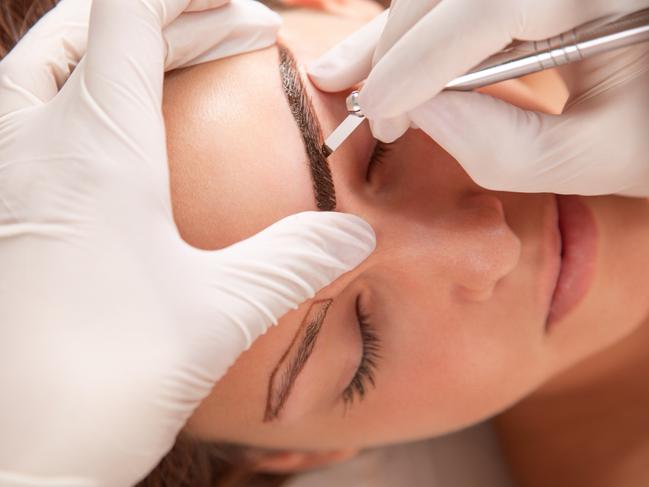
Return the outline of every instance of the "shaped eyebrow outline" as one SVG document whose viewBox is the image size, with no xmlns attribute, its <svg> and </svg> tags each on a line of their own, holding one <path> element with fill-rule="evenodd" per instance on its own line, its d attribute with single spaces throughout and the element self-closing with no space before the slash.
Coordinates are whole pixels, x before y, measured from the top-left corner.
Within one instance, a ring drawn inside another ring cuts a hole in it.
<svg viewBox="0 0 649 487">
<path fill-rule="evenodd" d="M 288 47 L 278 41 L 279 61 L 279 68 L 283 91 L 285 95 L 291 112 L 301 133 L 308 160 L 317 209 L 321 211 L 334 211 L 336 207 L 336 196 L 331 171 L 326 157 L 322 150 L 324 138 L 320 123 L 299 71 L 295 57 Z"/>
<path fill-rule="evenodd" d="M 265 411 L 263 421 L 267 422 L 276 420 L 290 395 L 297 378 L 304 367 L 312 352 L 328 310 L 334 299 L 327 299 L 314 302 L 309 308 L 297 332 L 288 348 L 281 358 L 271 374 L 268 386 L 268 391 Z"/>
</svg>

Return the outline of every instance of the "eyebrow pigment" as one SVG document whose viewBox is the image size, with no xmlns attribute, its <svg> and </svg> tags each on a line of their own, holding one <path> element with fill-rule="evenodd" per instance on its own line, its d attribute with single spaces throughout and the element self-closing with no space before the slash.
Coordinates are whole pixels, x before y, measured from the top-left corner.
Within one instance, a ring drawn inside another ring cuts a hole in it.
<svg viewBox="0 0 649 487">
<path fill-rule="evenodd" d="M 290 345 L 271 374 L 268 389 L 266 406 L 263 421 L 268 422 L 277 418 L 287 399 L 293 387 L 295 380 L 302 370 L 312 351 L 317 339 L 322 324 L 333 299 L 315 301 L 310 307 Z"/>
<path fill-rule="evenodd" d="M 288 101 L 289 107 L 301 133 L 309 161 L 317 208 L 322 211 L 333 211 L 336 207 L 336 198 L 334 185 L 326 154 L 322 150 L 324 142 L 320 125 L 299 73 L 295 59 L 286 46 L 278 44 L 280 61 L 279 66 L 283 90 Z"/>
</svg>

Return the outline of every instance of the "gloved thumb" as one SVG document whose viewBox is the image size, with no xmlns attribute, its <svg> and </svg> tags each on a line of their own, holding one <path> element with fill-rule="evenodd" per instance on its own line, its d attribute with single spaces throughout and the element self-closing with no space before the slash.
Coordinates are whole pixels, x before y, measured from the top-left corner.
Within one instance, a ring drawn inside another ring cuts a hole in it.
<svg viewBox="0 0 649 487">
<path fill-rule="evenodd" d="M 307 72 L 313 84 L 321 90 L 328 92 L 338 92 L 348 89 L 364 80 L 369 74 L 372 68 L 372 61 L 375 50 L 387 21 L 389 11 L 385 10 L 371 21 L 329 50 L 307 66 Z"/>
<path fill-rule="evenodd" d="M 621 119 L 606 111 L 617 108 L 615 103 L 585 104 L 575 106 L 561 115 L 550 115 L 522 109 L 488 95 L 479 93 L 443 92 L 409 113 L 412 123 L 425 132 L 455 158 L 477 184 L 488 189 L 506 191 L 593 195 L 618 193 L 630 194 L 632 183 L 647 179 L 643 165 L 631 164 L 638 157 L 627 157 L 619 151 L 619 144 L 600 144 L 602 140 L 617 130 L 610 122 Z M 639 147 L 638 141 L 628 140 L 628 147 Z"/>
<path fill-rule="evenodd" d="M 389 9 L 376 16 L 372 21 L 371 21 L 332 48 L 307 66 L 308 75 L 316 87 L 326 92 L 338 92 L 350 89 L 363 81 L 369 74 L 372 68 L 375 51 L 386 26 L 388 19 Z M 370 120 L 370 125 L 374 137 L 387 143 L 394 141 L 404 133 L 409 126 L 409 121 L 405 114 L 388 119 L 380 119 Z"/>
<path fill-rule="evenodd" d="M 248 348 L 255 339 L 287 312 L 313 296 L 322 288 L 363 261 L 375 248 L 375 235 L 370 225 L 360 218 L 352 215 L 332 212 L 305 212 L 284 218 L 256 235 L 223 250 L 212 252 L 203 252 L 198 263 L 201 296 L 200 302 L 207 312 L 202 326 L 209 327 L 202 334 L 205 341 L 205 365 L 210 371 L 212 377 L 219 377 L 243 350 Z M 215 354 L 214 350 L 223 350 L 225 346 L 229 354 Z M 216 338 L 216 343 L 209 344 L 210 337 Z"/>
</svg>

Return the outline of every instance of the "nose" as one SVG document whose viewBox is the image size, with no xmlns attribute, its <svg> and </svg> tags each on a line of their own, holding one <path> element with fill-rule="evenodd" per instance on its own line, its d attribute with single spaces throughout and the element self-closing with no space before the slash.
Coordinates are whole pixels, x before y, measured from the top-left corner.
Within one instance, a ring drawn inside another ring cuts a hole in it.
<svg viewBox="0 0 649 487">
<path fill-rule="evenodd" d="M 445 218 L 437 230 L 447 252 L 442 260 L 449 276 L 456 285 L 458 293 L 468 299 L 478 301 L 488 300 L 492 295 L 496 285 L 516 267 L 520 257 L 521 243 L 506 222 L 503 204 L 495 195 L 482 193 L 469 195 L 460 200 L 457 208 Z"/>
<path fill-rule="evenodd" d="M 379 247 L 396 254 L 404 269 L 408 269 L 429 282 L 433 279 L 449 287 L 449 291 L 463 299 L 480 302 L 490 299 L 498 283 L 515 268 L 520 258 L 521 242 L 507 224 L 501 200 L 494 194 L 476 192 L 459 197 L 451 207 L 441 211 L 430 211 L 407 215 L 400 214 L 402 221 L 394 221 L 390 224 L 382 223 L 378 234 Z"/>
</svg>

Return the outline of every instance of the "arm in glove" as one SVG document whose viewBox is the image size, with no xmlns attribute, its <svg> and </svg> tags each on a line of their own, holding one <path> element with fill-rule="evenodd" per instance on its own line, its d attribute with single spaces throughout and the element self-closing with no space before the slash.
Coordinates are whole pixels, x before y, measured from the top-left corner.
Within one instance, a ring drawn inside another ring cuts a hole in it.
<svg viewBox="0 0 649 487">
<path fill-rule="evenodd" d="M 86 0 L 64 0 L 32 29 L 0 65 L 0 346 L 0 485 L 117 486 L 132 484 L 145 475 L 171 447 L 186 419 L 243 350 L 279 317 L 365 258 L 374 246 L 374 234 L 367 224 L 352 215 L 306 212 L 281 221 L 252 238 L 218 252 L 200 251 L 181 241 L 172 217 L 161 101 L 164 68 L 204 61 L 273 44 L 279 17 L 255 2 L 190 2 L 186 0 L 94 0 L 91 11 Z M 201 10 L 183 15 L 187 7 Z"/>
<path fill-rule="evenodd" d="M 568 85 L 570 96 L 563 114 L 555 116 L 521 110 L 506 103 L 478 93 L 439 93 L 447 82 L 464 73 L 514 40 L 537 40 L 553 36 L 594 19 L 622 15 L 649 6 L 646 0 L 591 2 L 579 0 L 488 2 L 477 0 L 427 0 L 415 2 L 394 0 L 389 11 L 324 55 L 310 70 L 311 77 L 320 88 L 329 91 L 343 90 L 367 78 L 359 97 L 360 106 L 371 121 L 374 136 L 388 142 L 400 136 L 411 124 L 425 131 L 458 160 L 476 182 L 488 188 L 513 191 L 594 194 L 617 193 L 638 196 L 649 196 L 649 140 L 644 134 L 649 121 L 649 64 L 649 47 L 646 43 L 616 51 L 561 68 L 561 72 Z"/>
</svg>

